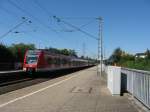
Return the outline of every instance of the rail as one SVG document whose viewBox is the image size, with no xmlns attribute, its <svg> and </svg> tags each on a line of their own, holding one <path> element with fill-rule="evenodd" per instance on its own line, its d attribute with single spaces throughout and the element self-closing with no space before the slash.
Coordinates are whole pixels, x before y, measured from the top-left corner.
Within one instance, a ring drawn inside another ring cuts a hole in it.
<svg viewBox="0 0 150 112">
<path fill-rule="evenodd" d="M 23 72 L 23 70 L 11 70 L 9 71 L 0 71 L 0 74 L 5 73 L 14 73 Z"/>
<path fill-rule="evenodd" d="M 19 74 L 23 74 L 26 73 L 22 70 L 12 70 L 8 71 L 0 71 L 0 77 L 13 75 Z"/>
</svg>

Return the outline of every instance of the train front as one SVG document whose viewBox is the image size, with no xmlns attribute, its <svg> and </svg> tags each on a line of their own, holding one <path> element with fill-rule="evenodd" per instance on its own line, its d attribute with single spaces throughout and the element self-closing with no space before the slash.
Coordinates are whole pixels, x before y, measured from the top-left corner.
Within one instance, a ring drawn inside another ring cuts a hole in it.
<svg viewBox="0 0 150 112">
<path fill-rule="evenodd" d="M 23 70 L 31 74 L 35 72 L 37 69 L 38 62 L 40 54 L 40 51 L 38 50 L 28 50 L 25 54 L 24 61 Z"/>
</svg>

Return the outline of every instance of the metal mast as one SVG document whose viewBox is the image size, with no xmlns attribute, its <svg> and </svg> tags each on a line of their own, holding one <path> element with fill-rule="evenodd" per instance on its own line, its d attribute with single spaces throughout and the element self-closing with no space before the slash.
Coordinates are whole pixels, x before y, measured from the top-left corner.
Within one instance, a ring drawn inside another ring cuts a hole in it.
<svg viewBox="0 0 150 112">
<path fill-rule="evenodd" d="M 103 42 L 102 31 L 102 27 L 103 19 L 104 18 L 100 17 L 96 19 L 100 20 L 99 21 L 99 27 L 98 40 L 98 61 L 100 61 L 100 75 L 102 75 L 103 69 Z M 99 70 L 99 69 L 98 68 L 98 70 Z"/>
</svg>

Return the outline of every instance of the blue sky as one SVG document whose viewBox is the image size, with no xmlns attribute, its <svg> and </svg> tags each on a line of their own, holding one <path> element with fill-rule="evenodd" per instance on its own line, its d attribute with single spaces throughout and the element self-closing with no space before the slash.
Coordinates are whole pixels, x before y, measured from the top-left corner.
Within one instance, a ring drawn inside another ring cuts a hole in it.
<svg viewBox="0 0 150 112">
<path fill-rule="evenodd" d="M 83 30 L 93 35 L 98 36 L 98 21 L 93 18 L 101 16 L 104 18 L 104 27 L 103 32 L 105 52 L 106 52 L 106 57 L 108 57 L 116 47 L 120 47 L 127 52 L 131 53 L 142 52 L 149 48 L 150 48 L 150 12 L 150 0 L 0 0 L 0 36 L 7 32 L 11 28 L 22 21 L 21 17 L 25 17 L 32 21 L 32 23 L 26 23 L 14 30 L 6 36 L 0 40 L 3 44 L 10 45 L 13 43 L 18 43 L 22 42 L 27 43 L 34 43 L 39 48 L 49 47 L 62 48 L 66 48 L 75 49 L 79 55 L 82 55 L 83 47 L 83 43 L 85 43 L 85 49 L 86 55 L 94 57 L 97 53 L 97 41 L 78 31 L 77 31 L 61 22 L 57 22 L 57 21 L 51 17 L 55 15 L 62 18 L 66 21 L 79 27 Z M 28 13 L 21 12 L 22 11 L 9 2 L 11 1 L 16 4 L 20 7 Z M 38 3 L 47 10 L 45 11 L 44 11 L 39 7 L 37 3 Z M 83 27 L 80 26 L 89 23 L 89 24 Z M 73 32 L 65 32 L 69 30 L 73 30 Z M 21 33 L 15 34 L 14 32 L 17 31 Z M 53 31 L 55 29 L 57 33 Z M 47 14 L 46 11 L 50 13 Z"/>
</svg>

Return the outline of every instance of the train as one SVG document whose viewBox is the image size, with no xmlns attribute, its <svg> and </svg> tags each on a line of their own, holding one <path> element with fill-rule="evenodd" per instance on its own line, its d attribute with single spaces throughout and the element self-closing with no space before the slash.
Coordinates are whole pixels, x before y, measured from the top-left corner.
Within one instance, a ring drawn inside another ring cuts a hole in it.
<svg viewBox="0 0 150 112">
<path fill-rule="evenodd" d="M 36 72 L 49 71 L 55 70 L 66 69 L 80 67 L 92 66 L 93 64 L 93 63 L 87 60 L 78 58 L 71 56 L 62 55 L 62 54 L 53 53 L 47 50 L 41 49 L 43 50 L 27 50 L 24 57 L 23 70 L 24 71 L 28 73 L 32 74 Z"/>
</svg>

